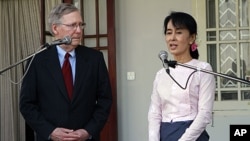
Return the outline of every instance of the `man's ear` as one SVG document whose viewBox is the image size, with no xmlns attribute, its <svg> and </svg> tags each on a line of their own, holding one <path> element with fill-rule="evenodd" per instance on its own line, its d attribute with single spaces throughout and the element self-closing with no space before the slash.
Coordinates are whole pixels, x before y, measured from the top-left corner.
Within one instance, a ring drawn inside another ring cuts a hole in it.
<svg viewBox="0 0 250 141">
<path fill-rule="evenodd" d="M 52 26 L 52 31 L 54 35 L 58 34 L 58 25 L 54 24 Z"/>
</svg>

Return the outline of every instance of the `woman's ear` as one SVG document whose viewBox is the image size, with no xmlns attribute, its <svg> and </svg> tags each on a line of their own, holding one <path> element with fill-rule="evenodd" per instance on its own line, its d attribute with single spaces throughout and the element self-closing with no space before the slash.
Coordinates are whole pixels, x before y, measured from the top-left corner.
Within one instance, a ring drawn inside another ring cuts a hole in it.
<svg viewBox="0 0 250 141">
<path fill-rule="evenodd" d="M 190 38 L 190 45 L 194 43 L 196 39 L 196 34 L 192 34 Z"/>
</svg>

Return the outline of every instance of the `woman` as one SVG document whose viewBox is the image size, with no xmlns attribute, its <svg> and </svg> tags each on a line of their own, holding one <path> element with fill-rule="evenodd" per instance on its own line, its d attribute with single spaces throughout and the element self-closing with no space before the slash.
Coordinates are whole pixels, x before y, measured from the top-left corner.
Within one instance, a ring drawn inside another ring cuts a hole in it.
<svg viewBox="0 0 250 141">
<path fill-rule="evenodd" d="M 212 119 L 212 113 L 215 88 L 215 83 L 214 76 L 200 71 L 195 70 L 182 66 L 177 66 L 174 68 L 169 68 L 170 70 L 169 75 L 164 68 L 160 69 L 157 73 L 154 81 L 153 90 L 151 97 L 151 102 L 148 115 L 149 127 L 149 141 L 209 141 L 209 136 L 205 129 Z M 195 41 L 197 33 L 197 24 L 193 17 L 186 13 L 180 12 L 173 12 L 165 18 L 164 25 L 164 32 L 167 45 L 169 51 L 177 62 L 183 64 L 199 67 L 201 69 L 212 70 L 210 64 L 198 60 L 199 55 Z"/>
</svg>

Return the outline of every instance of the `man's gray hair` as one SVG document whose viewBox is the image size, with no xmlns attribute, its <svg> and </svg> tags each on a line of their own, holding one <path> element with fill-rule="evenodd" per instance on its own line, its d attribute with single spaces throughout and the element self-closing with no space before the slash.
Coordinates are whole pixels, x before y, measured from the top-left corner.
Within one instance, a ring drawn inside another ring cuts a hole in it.
<svg viewBox="0 0 250 141">
<path fill-rule="evenodd" d="M 59 24 L 61 23 L 60 19 L 61 21 L 61 17 L 67 14 L 77 11 L 79 11 L 79 9 L 72 4 L 66 3 L 62 3 L 58 5 L 53 8 L 50 13 L 48 17 L 48 25 L 50 33 L 54 36 L 54 34 L 52 30 L 52 25 L 55 24 Z"/>
</svg>

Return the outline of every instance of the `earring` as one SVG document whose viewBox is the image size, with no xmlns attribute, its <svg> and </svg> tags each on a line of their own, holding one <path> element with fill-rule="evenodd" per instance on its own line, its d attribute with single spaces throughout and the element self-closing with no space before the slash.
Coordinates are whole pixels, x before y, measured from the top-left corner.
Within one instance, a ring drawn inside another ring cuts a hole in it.
<svg viewBox="0 0 250 141">
<path fill-rule="evenodd" d="M 193 51 L 197 50 L 197 44 L 195 42 L 191 44 L 191 50 Z"/>
</svg>

